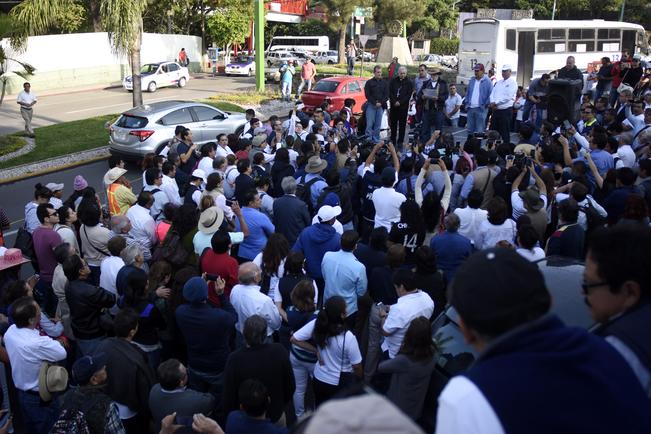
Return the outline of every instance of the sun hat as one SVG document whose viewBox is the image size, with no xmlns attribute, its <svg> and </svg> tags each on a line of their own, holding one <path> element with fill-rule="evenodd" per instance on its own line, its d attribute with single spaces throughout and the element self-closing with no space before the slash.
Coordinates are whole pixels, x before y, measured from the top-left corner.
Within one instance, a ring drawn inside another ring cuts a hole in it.
<svg viewBox="0 0 651 434">
<path fill-rule="evenodd" d="M 308 162 L 304 170 L 308 173 L 319 173 L 323 171 L 327 166 L 327 161 L 323 160 L 318 156 L 315 155 L 309 158 Z"/>
<path fill-rule="evenodd" d="M 254 136 L 251 143 L 253 148 L 260 147 L 267 139 L 267 135 L 265 134 L 262 134 Z"/>
<path fill-rule="evenodd" d="M 80 385 L 88 384 L 93 375 L 103 369 L 107 363 L 107 355 L 104 353 L 97 353 L 99 354 L 85 356 L 75 361 L 72 367 L 72 376 L 76 383 Z"/>
<path fill-rule="evenodd" d="M 543 208 L 544 202 L 540 196 L 538 189 L 533 187 L 519 193 L 520 198 L 522 199 L 526 207 L 533 211 L 538 211 Z"/>
<path fill-rule="evenodd" d="M 52 401 L 52 394 L 65 391 L 67 387 L 68 379 L 68 372 L 64 367 L 53 365 L 48 362 L 42 362 L 39 371 L 38 385 L 40 398 L 44 401 Z"/>
<path fill-rule="evenodd" d="M 88 183 L 83 176 L 79 175 L 78 175 L 74 177 L 73 187 L 74 191 L 79 191 L 83 190 L 88 187 Z"/>
<path fill-rule="evenodd" d="M 64 188 L 64 184 L 62 183 L 49 183 L 44 186 L 47 188 L 51 191 L 53 192 L 63 190 Z"/>
<path fill-rule="evenodd" d="M 122 168 L 116 167 L 115 167 L 111 169 L 104 175 L 104 182 L 106 185 L 110 185 L 116 181 L 127 172 L 127 170 Z"/>
<path fill-rule="evenodd" d="M 335 218 L 341 214 L 342 210 L 340 206 L 323 205 L 319 210 L 317 214 L 318 218 L 320 222 L 326 222 L 331 220 Z"/>
<path fill-rule="evenodd" d="M 215 233 L 220 227 L 222 223 L 224 218 L 224 214 L 222 209 L 213 205 L 202 212 L 199 219 L 198 226 L 199 231 L 205 234 L 209 235 Z"/>
</svg>

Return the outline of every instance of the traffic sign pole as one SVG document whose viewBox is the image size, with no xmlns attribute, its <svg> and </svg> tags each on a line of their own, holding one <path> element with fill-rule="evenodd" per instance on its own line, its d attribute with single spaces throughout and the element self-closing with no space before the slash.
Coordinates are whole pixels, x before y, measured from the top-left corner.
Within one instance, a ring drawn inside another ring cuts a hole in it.
<svg viewBox="0 0 651 434">
<path fill-rule="evenodd" d="M 255 52 L 256 74 L 256 88 L 257 92 L 263 92 L 265 89 L 265 65 L 264 58 L 265 54 L 264 45 L 264 21 L 265 17 L 264 6 L 264 0 L 255 0 L 254 21 L 254 44 Z"/>
</svg>

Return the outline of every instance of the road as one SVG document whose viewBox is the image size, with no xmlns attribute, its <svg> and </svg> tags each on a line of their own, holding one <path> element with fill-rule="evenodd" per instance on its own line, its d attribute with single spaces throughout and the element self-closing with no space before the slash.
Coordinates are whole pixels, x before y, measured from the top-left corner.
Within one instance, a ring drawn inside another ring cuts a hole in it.
<svg viewBox="0 0 651 434">
<path fill-rule="evenodd" d="M 81 91 L 73 89 L 55 94 L 39 96 L 39 88 L 31 89 L 38 96 L 38 102 L 34 107 L 33 126 L 37 127 L 102 115 L 122 112 L 132 107 L 132 94 L 121 88 L 109 88 Z M 201 75 L 191 78 L 184 88 L 172 87 L 162 88 L 154 93 L 143 92 L 144 103 L 173 99 L 188 100 L 206 98 L 217 93 L 227 93 L 240 92 L 253 89 L 255 85 L 255 78 L 243 77 L 235 77 Z M 7 97 L 0 107 L 0 135 L 24 130 L 24 124 L 14 97 Z"/>
</svg>

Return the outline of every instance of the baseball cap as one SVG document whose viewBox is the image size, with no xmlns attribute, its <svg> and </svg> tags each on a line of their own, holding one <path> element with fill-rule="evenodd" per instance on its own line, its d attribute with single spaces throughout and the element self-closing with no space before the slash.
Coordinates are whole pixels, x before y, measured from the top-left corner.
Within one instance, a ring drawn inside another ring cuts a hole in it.
<svg viewBox="0 0 651 434">
<path fill-rule="evenodd" d="M 205 172 L 201 169 L 196 169 L 192 172 L 191 177 L 202 179 L 202 180 L 205 184 L 207 178 Z"/>
<path fill-rule="evenodd" d="M 476 71 L 484 71 L 485 69 L 483 64 L 482 63 L 478 63 L 474 66 L 473 70 Z"/>
<path fill-rule="evenodd" d="M 546 287 L 544 278 L 537 265 L 525 259 L 513 249 L 503 248 L 494 248 L 474 253 L 459 267 L 451 284 L 450 303 L 457 311 L 467 325 L 480 333 L 490 336 L 497 336 L 547 313 L 551 304 L 551 297 Z"/>
<path fill-rule="evenodd" d="M 90 380 L 92 376 L 106 366 L 107 362 L 107 357 L 105 353 L 97 353 L 99 354 L 89 355 L 82 357 L 75 362 L 72 367 L 72 375 L 74 379 L 78 384 L 83 385 L 87 384 Z"/>
<path fill-rule="evenodd" d="M 65 189 L 64 188 L 64 184 L 62 183 L 49 183 L 44 186 L 47 188 L 51 191 L 53 192 L 57 191 Z"/>
<path fill-rule="evenodd" d="M 512 70 L 512 68 L 510 64 L 504 64 L 501 69 L 502 71 L 511 70 Z"/>
<path fill-rule="evenodd" d="M 342 211 L 340 206 L 323 205 L 319 210 L 317 214 L 318 218 L 320 222 L 324 222 L 329 221 L 336 217 L 340 215 Z"/>
</svg>

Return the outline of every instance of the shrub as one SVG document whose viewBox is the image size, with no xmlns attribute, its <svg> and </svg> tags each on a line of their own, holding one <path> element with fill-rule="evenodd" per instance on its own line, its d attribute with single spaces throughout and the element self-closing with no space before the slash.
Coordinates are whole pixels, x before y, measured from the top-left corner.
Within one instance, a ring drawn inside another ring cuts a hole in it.
<svg viewBox="0 0 651 434">
<path fill-rule="evenodd" d="M 455 55 L 458 53 L 459 43 L 459 39 L 433 38 L 430 43 L 430 54 L 449 55 Z"/>
</svg>

